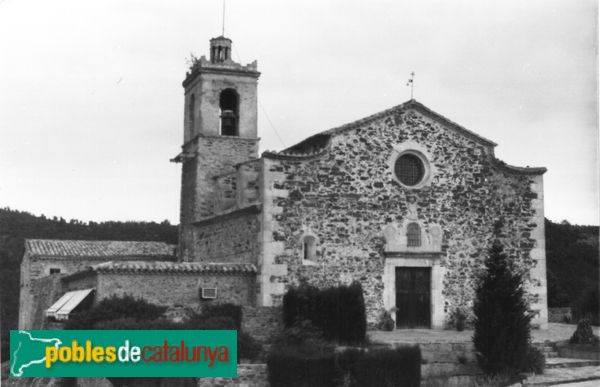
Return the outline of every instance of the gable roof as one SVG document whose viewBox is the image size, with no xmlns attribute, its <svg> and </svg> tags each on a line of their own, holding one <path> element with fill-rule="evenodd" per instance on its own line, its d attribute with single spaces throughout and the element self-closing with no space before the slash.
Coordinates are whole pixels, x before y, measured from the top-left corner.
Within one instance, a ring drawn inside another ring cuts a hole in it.
<svg viewBox="0 0 600 387">
<path fill-rule="evenodd" d="M 61 280 L 67 282 L 77 279 L 98 274 L 170 274 L 194 274 L 198 275 L 207 274 L 238 275 L 255 275 L 257 271 L 256 265 L 245 263 L 225 263 L 203 262 L 183 262 L 161 261 L 126 261 L 110 261 L 90 266 L 85 269 L 65 276 Z"/>
<path fill-rule="evenodd" d="M 263 152 L 262 157 L 274 159 L 286 159 L 297 160 L 308 159 L 322 155 L 330 148 L 331 142 L 331 137 L 354 129 L 360 128 L 375 121 L 401 111 L 414 110 L 434 120 L 443 124 L 450 129 L 483 145 L 492 148 L 492 157 L 493 155 L 493 148 L 498 144 L 469 130 L 445 117 L 437 113 L 413 99 L 404 103 L 347 124 L 324 131 L 313 135 L 294 145 L 279 152 L 275 152 L 267 151 Z M 493 157 L 494 163 L 505 171 L 510 173 L 536 175 L 545 173 L 548 170 L 544 167 L 518 167 L 509 165 Z"/>
<path fill-rule="evenodd" d="M 97 258 L 101 259 L 110 258 L 130 258 L 175 259 L 175 246 L 163 242 L 143 241 L 108 241 L 86 240 L 56 240 L 34 239 L 25 239 L 25 245 L 26 251 L 31 257 L 46 258 Z"/>
<path fill-rule="evenodd" d="M 411 110 L 415 110 L 428 117 L 443 124 L 449 128 L 485 146 L 496 147 L 496 143 L 467 129 L 462 126 L 439 114 L 413 99 L 404 103 L 347 124 L 324 131 L 311 136 L 300 142 L 280 152 L 264 152 L 263 156 L 275 158 L 287 158 L 287 156 L 298 157 L 311 157 L 320 154 L 327 149 L 328 144 L 331 137 L 369 124 L 377 120 L 401 111 Z"/>
<path fill-rule="evenodd" d="M 102 273 L 131 272 L 158 273 L 219 273 L 226 274 L 230 273 L 249 274 L 256 274 L 257 269 L 253 264 L 237 263 L 194 262 L 147 261 L 111 261 L 91 266 L 91 270 Z"/>
<path fill-rule="evenodd" d="M 361 126 L 367 124 L 396 112 L 412 109 L 418 111 L 424 115 L 429 117 L 444 124 L 457 132 L 466 136 L 485 145 L 493 147 L 497 145 L 496 143 L 467 129 L 462 126 L 439 114 L 413 99 L 412 99 L 404 103 L 393 107 L 372 115 L 344 125 L 322 132 L 322 134 L 331 134 L 335 135 Z"/>
</svg>

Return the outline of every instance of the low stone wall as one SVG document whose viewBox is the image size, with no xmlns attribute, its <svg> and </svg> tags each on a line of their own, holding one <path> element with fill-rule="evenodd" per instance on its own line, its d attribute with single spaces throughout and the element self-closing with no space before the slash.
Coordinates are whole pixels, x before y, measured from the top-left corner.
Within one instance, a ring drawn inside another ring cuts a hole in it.
<svg viewBox="0 0 600 387">
<path fill-rule="evenodd" d="M 554 308 L 548 308 L 548 322 L 553 323 L 572 323 L 572 309 L 569 307 L 556 307 Z"/>
<path fill-rule="evenodd" d="M 250 335 L 262 344 L 271 344 L 278 334 L 282 331 L 283 327 L 282 309 L 279 307 L 244 307 L 243 314 L 242 330 Z"/>
<path fill-rule="evenodd" d="M 429 379 L 442 378 L 444 380 L 449 377 L 458 376 L 470 376 L 480 375 L 482 372 L 477 362 L 473 343 L 469 342 L 450 342 L 446 343 L 419 343 L 422 358 L 421 375 L 423 379 Z M 389 343 L 388 346 L 393 348 L 406 346 L 410 344 L 402 343 Z"/>
<path fill-rule="evenodd" d="M 238 378 L 198 378 L 198 387 L 211 387 L 215 386 L 222 387 L 269 387 L 267 367 L 266 364 L 238 364 Z"/>
<path fill-rule="evenodd" d="M 600 347 L 589 344 L 571 344 L 566 341 L 557 344 L 557 350 L 559 357 L 572 358 L 593 360 L 600 361 Z"/>
</svg>

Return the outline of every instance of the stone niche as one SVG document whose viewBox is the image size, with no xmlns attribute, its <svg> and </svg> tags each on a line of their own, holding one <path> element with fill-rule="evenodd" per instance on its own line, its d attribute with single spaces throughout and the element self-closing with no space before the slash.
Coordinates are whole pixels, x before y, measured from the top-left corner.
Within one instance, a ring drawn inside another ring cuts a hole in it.
<svg viewBox="0 0 600 387">
<path fill-rule="evenodd" d="M 438 329 L 443 329 L 445 320 L 444 311 L 443 288 L 444 268 L 441 264 L 443 231 L 439 225 L 435 224 L 426 225 L 417 219 L 409 218 L 400 224 L 387 224 L 382 231 L 386 241 L 384 259 L 384 307 L 389 311 L 396 306 L 396 267 L 422 267 L 431 269 L 430 307 L 431 319 L 431 328 Z M 396 319 L 396 314 L 391 312 L 392 318 Z"/>
</svg>

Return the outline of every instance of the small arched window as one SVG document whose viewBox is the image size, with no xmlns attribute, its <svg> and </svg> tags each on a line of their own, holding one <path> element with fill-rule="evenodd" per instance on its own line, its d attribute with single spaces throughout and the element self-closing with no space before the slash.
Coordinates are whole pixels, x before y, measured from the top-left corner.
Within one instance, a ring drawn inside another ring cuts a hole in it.
<svg viewBox="0 0 600 387">
<path fill-rule="evenodd" d="M 410 223 L 407 227 L 407 246 L 410 247 L 417 247 L 421 246 L 421 233 L 420 226 L 416 223 Z"/>
<path fill-rule="evenodd" d="M 219 101 L 220 111 L 221 127 L 220 134 L 226 136 L 238 136 L 238 120 L 239 100 L 237 92 L 232 89 L 226 89 L 221 92 Z"/>
<path fill-rule="evenodd" d="M 316 260 L 316 237 L 311 235 L 306 235 L 302 238 L 303 260 L 308 261 L 312 261 Z"/>
<path fill-rule="evenodd" d="M 195 96 L 196 95 L 192 94 L 189 99 L 188 108 L 188 119 L 189 131 L 190 135 L 192 134 L 194 130 L 195 118 Z"/>
</svg>

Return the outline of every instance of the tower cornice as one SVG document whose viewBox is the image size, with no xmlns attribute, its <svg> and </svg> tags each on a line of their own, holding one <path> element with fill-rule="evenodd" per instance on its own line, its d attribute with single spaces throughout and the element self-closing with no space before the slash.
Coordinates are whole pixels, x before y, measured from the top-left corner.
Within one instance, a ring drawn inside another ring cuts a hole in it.
<svg viewBox="0 0 600 387">
<path fill-rule="evenodd" d="M 214 74 L 231 75 L 235 75 L 247 77 L 251 77 L 257 79 L 259 78 L 261 73 L 255 70 L 247 69 L 251 65 L 243 66 L 239 65 L 238 64 L 239 68 L 233 67 L 216 66 L 204 67 L 194 67 L 191 71 L 186 74 L 186 79 L 181 83 L 184 88 L 193 82 L 199 75 L 204 74 Z"/>
</svg>

